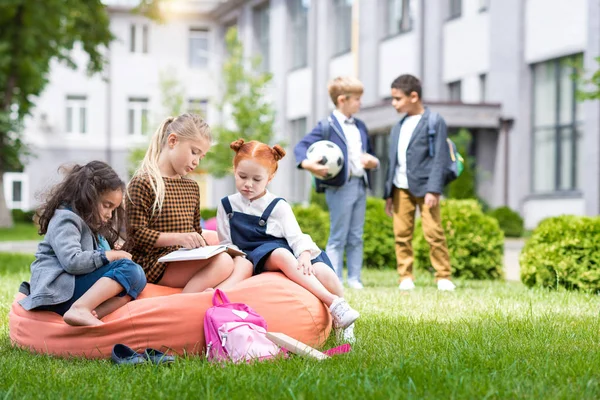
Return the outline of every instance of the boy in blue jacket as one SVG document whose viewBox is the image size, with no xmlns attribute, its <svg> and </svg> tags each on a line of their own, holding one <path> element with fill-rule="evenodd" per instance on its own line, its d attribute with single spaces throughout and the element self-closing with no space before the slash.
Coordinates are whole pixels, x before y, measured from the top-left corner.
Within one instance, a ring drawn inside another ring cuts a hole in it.
<svg viewBox="0 0 600 400">
<path fill-rule="evenodd" d="M 346 251 L 348 272 L 347 284 L 350 288 L 363 289 L 360 275 L 363 261 L 363 236 L 366 208 L 366 191 L 370 186 L 370 170 L 379 166 L 379 160 L 375 157 L 365 124 L 352 116 L 360 110 L 360 101 L 364 90 L 363 85 L 358 79 L 350 77 L 338 77 L 329 83 L 328 88 L 330 97 L 336 108 L 326 119 L 322 121 L 295 146 L 294 152 L 298 167 L 309 171 L 316 177 L 317 191 L 324 191 L 329 209 L 330 221 L 330 232 L 326 251 L 340 280 L 343 281 L 343 269 L 344 251 Z M 308 160 L 306 156 L 307 149 L 314 143 L 321 140 L 329 140 L 341 147 L 344 157 L 344 163 L 339 175 L 324 181 L 328 168 L 317 161 Z"/>
</svg>

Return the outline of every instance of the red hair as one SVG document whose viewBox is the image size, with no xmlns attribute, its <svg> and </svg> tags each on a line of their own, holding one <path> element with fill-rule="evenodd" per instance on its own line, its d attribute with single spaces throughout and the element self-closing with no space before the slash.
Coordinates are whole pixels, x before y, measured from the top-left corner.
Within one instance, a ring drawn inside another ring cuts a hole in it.
<svg viewBox="0 0 600 400">
<path fill-rule="evenodd" d="M 284 149 L 279 145 L 277 144 L 271 147 L 261 142 L 253 140 L 254 141 L 246 142 L 240 138 L 230 144 L 230 148 L 236 152 L 233 161 L 234 170 L 236 169 L 240 161 L 248 159 L 254 160 L 264 166 L 271 175 L 277 171 L 278 165 L 278 161 L 284 157 L 286 153 Z"/>
</svg>

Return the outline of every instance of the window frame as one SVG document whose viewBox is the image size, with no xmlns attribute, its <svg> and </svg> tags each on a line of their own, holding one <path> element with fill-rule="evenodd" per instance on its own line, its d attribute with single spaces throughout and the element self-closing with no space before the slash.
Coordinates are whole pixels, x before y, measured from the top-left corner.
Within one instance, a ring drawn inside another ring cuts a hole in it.
<svg viewBox="0 0 600 400">
<path fill-rule="evenodd" d="M 253 51 L 254 55 L 261 57 L 261 63 L 259 68 L 263 72 L 269 72 L 271 59 L 270 48 L 271 44 L 270 31 L 271 23 L 270 2 L 267 1 L 256 6 L 252 10 L 252 22 L 255 52 Z M 266 20 L 266 28 L 261 24 Z"/>
<path fill-rule="evenodd" d="M 346 38 L 342 37 L 338 37 L 338 35 L 343 35 L 345 31 L 342 29 L 334 29 L 334 35 L 333 58 L 346 54 L 352 51 L 352 14 L 353 2 L 357 0 L 351 0 L 352 2 L 349 6 L 341 4 L 339 3 L 345 3 L 349 0 L 332 0 L 333 12 L 335 19 L 334 27 L 347 26 L 347 45 L 346 42 Z M 340 19 L 346 17 L 347 11 L 341 12 L 345 8 L 349 8 L 349 19 L 347 25 Z M 331 28 L 330 30 L 327 34 L 331 33 Z M 342 45 L 342 39 L 344 39 Z"/>
<path fill-rule="evenodd" d="M 147 97 L 131 97 L 128 99 L 127 114 L 127 136 L 136 138 L 148 136 L 149 100 Z M 133 121 L 131 118 L 132 112 L 133 110 Z"/>
<path fill-rule="evenodd" d="M 190 27 L 188 31 L 188 63 L 190 68 L 197 69 L 204 69 L 208 68 L 209 64 L 210 56 L 210 30 L 207 28 L 194 27 Z M 193 49 L 201 55 L 197 55 L 198 59 L 204 60 L 204 63 L 196 64 L 192 61 L 194 60 L 192 48 L 192 44 L 194 39 L 206 39 L 206 48 L 204 49 L 197 47 Z M 204 52 L 204 56 L 200 53 Z"/>
<path fill-rule="evenodd" d="M 205 98 L 188 98 L 187 104 L 187 108 L 188 112 L 200 115 L 203 119 L 207 120 L 208 111 L 208 107 L 209 101 Z M 194 105 L 198 105 L 200 107 L 194 107 Z"/>
<path fill-rule="evenodd" d="M 399 0 L 402 2 L 403 8 L 408 11 L 407 16 L 403 13 L 401 21 L 403 20 L 408 19 L 408 28 L 402 29 L 401 27 L 393 32 L 390 31 L 390 18 L 385 18 L 383 40 L 384 40 L 401 35 L 412 32 L 414 28 L 414 19 L 412 14 L 411 9 L 415 0 Z M 385 12 L 384 16 L 391 15 L 390 7 L 393 3 L 398 0 L 385 0 L 384 7 L 385 7 L 384 12 Z M 402 26 L 403 22 L 401 22 Z"/>
<path fill-rule="evenodd" d="M 5 200 L 7 208 L 12 210 L 13 209 L 29 210 L 29 201 L 28 197 L 29 189 L 29 180 L 27 174 L 20 172 L 7 172 L 3 174 L 3 183 L 4 187 L 0 190 L 4 190 Z M 18 181 L 21 185 L 21 201 L 14 201 L 14 183 Z"/>
<path fill-rule="evenodd" d="M 65 127 L 64 132 L 69 135 L 84 135 L 88 132 L 87 125 L 88 118 L 87 107 L 87 96 L 83 95 L 67 95 L 65 102 Z"/>
<path fill-rule="evenodd" d="M 579 172 L 577 157 L 579 140 L 583 139 L 577 134 L 583 131 L 584 120 L 578 120 L 577 103 L 577 80 L 573 78 L 570 82 L 571 102 L 570 106 L 571 120 L 566 122 L 561 121 L 561 98 L 562 94 L 561 87 L 561 74 L 564 68 L 570 68 L 572 75 L 577 69 L 575 64 L 582 54 L 578 53 L 535 63 L 530 65 L 531 78 L 531 158 L 530 165 L 531 171 L 530 190 L 533 195 L 540 195 L 556 193 L 568 193 L 579 192 L 581 183 L 578 178 Z M 553 106 L 554 120 L 552 124 L 536 124 L 536 69 L 551 63 L 554 67 L 553 83 L 556 96 Z M 536 141 L 538 132 L 553 131 L 553 149 L 555 157 L 553 172 L 553 187 L 549 189 L 536 189 Z M 570 187 L 562 188 L 563 165 L 564 159 L 562 140 L 562 131 L 570 129 L 570 167 L 569 179 L 571 183 Z"/>
<path fill-rule="evenodd" d="M 448 101 L 452 103 L 461 103 L 462 101 L 462 80 L 455 80 L 457 81 L 452 81 L 447 83 L 448 95 Z M 454 98 L 456 93 L 456 88 L 458 95 L 458 99 Z"/>
<path fill-rule="evenodd" d="M 448 5 L 448 16 L 447 21 L 458 19 L 462 17 L 463 6 L 462 2 L 464 2 L 461 0 L 449 0 Z"/>
<path fill-rule="evenodd" d="M 293 44 L 290 48 L 291 55 L 290 56 L 290 70 L 302 69 L 308 66 L 308 29 L 310 6 L 310 0 L 287 0 L 287 8 L 289 21 L 292 27 L 292 38 Z M 306 8 L 303 3 L 308 2 Z"/>
</svg>

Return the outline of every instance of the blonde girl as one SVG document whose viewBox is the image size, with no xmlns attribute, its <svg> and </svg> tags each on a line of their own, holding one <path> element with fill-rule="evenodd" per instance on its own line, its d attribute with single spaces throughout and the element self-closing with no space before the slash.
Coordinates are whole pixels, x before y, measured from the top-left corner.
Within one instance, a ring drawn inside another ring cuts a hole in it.
<svg viewBox="0 0 600 400">
<path fill-rule="evenodd" d="M 183 288 L 183 292 L 199 292 L 217 286 L 231 275 L 234 261 L 225 252 L 207 260 L 178 262 L 165 264 L 157 262 L 160 257 L 181 247 L 190 248 L 206 246 L 200 225 L 200 194 L 197 182 L 185 177 L 196 168 L 211 146 L 211 132 L 207 123 L 199 116 L 185 113 L 175 118 L 171 117 L 164 120 L 151 139 L 151 143 L 140 166 L 129 184 L 126 205 L 128 220 L 128 240 L 125 247 L 131 252 L 134 261 L 140 264 L 144 269 L 148 282 L 171 287 Z"/>
</svg>

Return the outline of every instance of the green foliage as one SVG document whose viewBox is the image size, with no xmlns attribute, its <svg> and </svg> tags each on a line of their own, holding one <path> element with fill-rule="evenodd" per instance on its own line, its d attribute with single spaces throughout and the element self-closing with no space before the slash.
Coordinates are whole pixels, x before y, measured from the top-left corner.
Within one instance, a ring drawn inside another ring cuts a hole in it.
<svg viewBox="0 0 600 400">
<path fill-rule="evenodd" d="M 244 48 L 238 37 L 237 29 L 233 27 L 226 32 L 226 44 L 228 56 L 223 65 L 222 76 L 224 85 L 221 103 L 218 107 L 222 116 L 223 124 L 212 128 L 216 143 L 212 148 L 210 156 L 203 161 L 208 165 L 208 169 L 215 177 L 223 177 L 231 173 L 233 153 L 229 147 L 230 143 L 240 138 L 247 140 L 255 140 L 270 144 L 273 134 L 273 125 L 275 117 L 275 112 L 271 103 L 266 100 L 267 89 L 272 78 L 270 73 L 255 71 L 260 71 L 261 60 L 259 56 L 249 60 L 244 59 Z"/>
<path fill-rule="evenodd" d="M 452 136 L 451 138 L 456 145 L 458 152 L 464 157 L 464 169 L 461 175 L 454 181 L 449 184 L 446 190 L 448 198 L 457 199 L 477 199 L 478 197 L 476 190 L 475 173 L 475 158 L 469 155 L 469 149 L 472 139 L 471 133 L 465 129 L 461 129 L 457 134 Z"/>
<path fill-rule="evenodd" d="M 207 220 L 211 218 L 216 217 L 217 213 L 217 208 L 204 208 L 202 209 L 201 210 L 201 215 L 202 219 Z"/>
<path fill-rule="evenodd" d="M 521 279 L 524 284 L 530 287 L 556 288 L 561 287 L 571 290 L 575 289 L 597 293 L 600 289 L 600 217 L 559 216 L 547 219 L 541 222 L 533 232 L 531 237 L 526 243 L 520 255 Z"/>
<path fill-rule="evenodd" d="M 506 237 L 522 237 L 524 230 L 524 222 L 522 217 L 515 211 L 506 206 L 502 206 L 491 211 L 488 214 L 497 220 L 501 229 Z"/>
<path fill-rule="evenodd" d="M 34 106 L 34 101 L 42 92 L 47 83 L 51 62 L 55 60 L 62 62 L 73 68 L 77 67 L 71 53 L 76 43 L 80 43 L 83 50 L 88 56 L 87 70 L 89 74 L 100 72 L 104 65 L 104 50 L 113 39 L 109 26 L 109 16 L 101 0 L 45 0 L 40 2 L 25 0 L 11 0 L 0 3 L 0 84 L 0 175 L 5 171 L 21 168 L 25 147 L 20 138 L 21 125 L 24 117 L 30 113 Z M 9 215 L 2 199 L 3 208 L 0 212 L 0 216 Z M 3 226 L 12 224 L 4 222 L 5 218 L 1 218 Z M 4 192 L 0 189 L 0 197 Z"/>
<path fill-rule="evenodd" d="M 14 222 L 19 223 L 27 223 L 32 224 L 33 222 L 33 218 L 35 214 L 35 210 L 29 211 L 24 211 L 20 209 L 15 209 L 11 210 L 12 217 Z"/>
<path fill-rule="evenodd" d="M 367 199 L 364 235 L 363 266 L 369 268 L 396 268 L 395 243 L 393 229 L 393 220 L 385 212 L 385 200 L 373 197 L 368 197 Z"/>
<path fill-rule="evenodd" d="M 450 255 L 453 276 L 468 279 L 501 279 L 503 275 L 503 257 L 504 235 L 495 219 L 483 213 L 477 201 L 473 200 L 445 200 L 441 202 L 442 224 L 445 234 Z M 415 254 L 415 267 L 423 269 L 431 269 L 429 254 L 429 247 L 423 235 L 421 219 L 418 219 L 416 226 L 413 242 Z"/>
<path fill-rule="evenodd" d="M 575 78 L 578 82 L 577 95 L 578 100 L 582 101 L 587 100 L 593 100 L 600 99 L 600 56 L 595 58 L 599 65 L 598 70 L 593 73 L 588 79 L 584 77 L 583 67 L 581 58 L 575 63 L 576 71 Z"/>
<path fill-rule="evenodd" d="M 311 189 L 310 198 L 310 204 L 313 204 L 319 207 L 325 211 L 328 212 L 328 206 L 326 200 L 325 193 L 317 193 L 314 188 Z"/>
<path fill-rule="evenodd" d="M 324 250 L 326 246 L 328 238 L 330 226 L 328 213 L 324 211 L 319 207 L 311 204 L 310 206 L 293 205 L 292 208 L 303 233 L 308 234 L 319 247 Z"/>
</svg>

